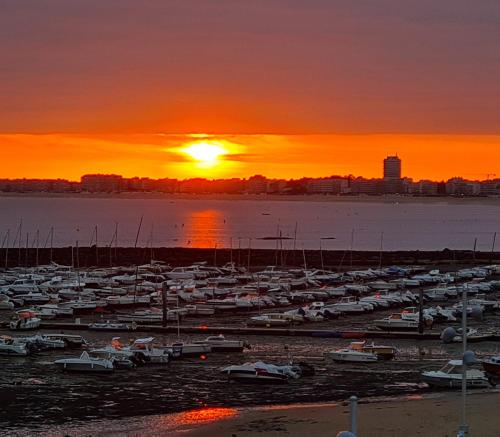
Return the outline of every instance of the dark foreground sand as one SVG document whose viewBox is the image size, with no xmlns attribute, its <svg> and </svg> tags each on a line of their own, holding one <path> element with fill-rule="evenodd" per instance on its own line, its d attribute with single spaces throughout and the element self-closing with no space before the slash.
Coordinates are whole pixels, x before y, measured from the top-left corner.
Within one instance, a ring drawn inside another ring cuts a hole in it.
<svg viewBox="0 0 500 437">
<path fill-rule="evenodd" d="M 364 437 L 408 437 L 419 436 L 434 437 L 455 436 L 460 422 L 461 400 L 459 392 L 438 394 L 424 398 L 417 396 L 393 401 L 360 404 L 358 408 L 358 435 Z M 335 436 L 339 431 L 348 429 L 349 419 L 349 407 L 341 404 L 274 407 L 248 410 L 223 421 L 207 425 L 187 433 L 191 437 L 222 436 L 238 437 L 253 436 L 287 436 L 292 437 Z M 473 393 L 468 395 L 468 421 L 470 428 L 470 436 L 496 437 L 500 436 L 500 392 L 495 390 L 487 393 Z"/>
</svg>

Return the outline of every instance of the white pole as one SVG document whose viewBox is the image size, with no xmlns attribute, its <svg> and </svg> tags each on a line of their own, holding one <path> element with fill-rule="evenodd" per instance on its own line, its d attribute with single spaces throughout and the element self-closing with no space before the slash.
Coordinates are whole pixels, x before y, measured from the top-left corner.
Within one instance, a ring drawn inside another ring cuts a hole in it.
<svg viewBox="0 0 500 437">
<path fill-rule="evenodd" d="M 351 424 L 350 429 L 351 433 L 357 436 L 357 406 L 358 398 L 355 396 L 351 396 L 350 401 Z"/>
</svg>

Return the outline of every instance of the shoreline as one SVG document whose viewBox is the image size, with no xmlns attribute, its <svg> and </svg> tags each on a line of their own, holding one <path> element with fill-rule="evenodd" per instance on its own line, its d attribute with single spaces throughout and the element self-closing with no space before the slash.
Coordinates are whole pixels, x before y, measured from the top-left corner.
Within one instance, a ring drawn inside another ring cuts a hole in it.
<svg viewBox="0 0 500 437">
<path fill-rule="evenodd" d="M 462 204 L 468 203 L 500 205 L 500 197 L 463 197 L 439 196 L 382 195 L 373 196 L 367 195 L 332 195 L 312 194 L 308 195 L 248 194 L 179 194 L 148 192 L 98 193 L 58 193 L 36 192 L 31 193 L 11 192 L 0 192 L 0 198 L 33 198 L 88 199 L 111 199 L 134 200 L 158 200 L 173 201 L 178 200 L 189 201 L 261 201 L 316 202 L 359 203 L 440 203 Z"/>
<path fill-rule="evenodd" d="M 317 436 L 334 436 L 340 431 L 349 429 L 350 417 L 349 405 L 346 401 L 341 403 L 323 404 L 298 404 L 294 405 L 259 407 L 241 411 L 237 414 L 228 416 L 224 420 L 200 425 L 194 428 L 180 427 L 176 430 L 179 435 L 186 435 L 190 437 L 209 437 L 215 435 L 230 435 L 240 437 L 248 437 L 257 435 L 276 436 L 301 437 L 307 434 Z M 460 423 L 461 401 L 460 392 L 438 392 L 427 395 L 409 395 L 405 397 L 384 399 L 361 399 L 358 405 L 358 435 L 373 437 L 402 436 L 455 436 Z M 497 413 L 497 403 L 500 398 L 500 392 L 496 390 L 485 392 L 468 392 L 467 403 L 467 420 L 473 434 L 485 437 L 498 437 L 498 424 L 493 419 Z"/>
<path fill-rule="evenodd" d="M 321 403 L 277 404 L 243 408 L 217 406 L 211 407 L 204 406 L 178 413 L 81 422 L 50 429 L 50 436 L 55 437 L 70 435 L 74 437 L 92 435 L 101 436 L 154 437 L 160 435 L 195 437 L 227 436 L 240 437 L 268 436 L 275 437 L 302 437 L 307 434 L 315 436 L 335 436 L 339 432 L 350 428 L 350 410 L 348 401 Z M 461 392 L 442 391 L 394 397 L 360 398 L 358 405 L 358 432 L 360 436 L 379 437 L 425 437 L 429 436 L 444 437 L 455 436 L 461 420 Z M 490 389 L 477 391 L 469 391 L 467 395 L 467 422 L 473 435 L 484 437 L 498 437 L 498 424 L 495 420 L 500 390 Z M 6 436 L 19 436 L 29 432 L 35 435 L 45 435 L 46 429 L 12 428 L 6 432 Z"/>
</svg>

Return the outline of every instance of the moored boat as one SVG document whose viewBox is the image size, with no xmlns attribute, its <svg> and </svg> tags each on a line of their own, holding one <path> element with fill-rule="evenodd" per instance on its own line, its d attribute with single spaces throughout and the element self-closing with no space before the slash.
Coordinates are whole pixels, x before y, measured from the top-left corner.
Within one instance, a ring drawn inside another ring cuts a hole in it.
<svg viewBox="0 0 500 437">
<path fill-rule="evenodd" d="M 34 312 L 26 310 L 19 310 L 10 322 L 8 327 L 12 330 L 33 330 L 38 329 L 41 323 L 41 320 Z"/>
<path fill-rule="evenodd" d="M 30 354 L 30 350 L 27 344 L 23 342 L 19 342 L 18 340 L 11 337 L 5 336 L 0 336 L 0 355 L 26 356 Z"/>
<path fill-rule="evenodd" d="M 278 366 L 261 362 L 257 362 L 255 363 L 246 363 L 242 365 L 234 365 L 223 368 L 221 372 L 227 375 L 228 379 L 242 382 L 253 383 L 278 384 L 284 384 L 290 379 L 297 379 L 300 375 L 294 371 L 293 372 L 292 366 Z"/>
<path fill-rule="evenodd" d="M 414 331 L 418 330 L 419 326 L 419 322 L 417 321 L 404 318 L 401 314 L 395 313 L 386 318 L 375 320 L 374 323 L 378 329 L 390 331 L 390 330 L 401 331 Z"/>
<path fill-rule="evenodd" d="M 489 381 L 493 386 L 497 385 L 500 380 L 500 356 L 494 356 L 489 358 L 482 361 L 482 365 L 487 377 Z"/>
<path fill-rule="evenodd" d="M 397 352 L 396 348 L 392 346 L 379 345 L 375 345 L 374 342 L 368 343 L 365 341 L 361 341 L 359 342 L 352 342 L 350 346 L 351 349 L 371 353 L 376 355 L 379 360 L 390 360 L 394 358 Z"/>
<path fill-rule="evenodd" d="M 99 322 L 89 324 L 88 329 L 96 331 L 134 331 L 138 328 L 134 321 L 130 324 L 113 322 L 109 321 Z"/>
<path fill-rule="evenodd" d="M 210 345 L 212 352 L 242 352 L 246 348 L 250 348 L 249 344 L 244 341 L 240 340 L 228 340 L 221 334 L 217 336 L 211 336 L 203 340 L 198 340 L 193 343 L 201 343 Z"/>
<path fill-rule="evenodd" d="M 91 357 L 85 350 L 79 357 L 61 359 L 54 361 L 54 364 L 65 371 L 72 372 L 108 373 L 112 373 L 115 369 L 112 361 L 104 358 Z"/>
<path fill-rule="evenodd" d="M 68 348 L 79 348 L 88 343 L 85 340 L 82 336 L 74 334 L 52 333 L 48 333 L 43 336 L 49 339 L 61 340 L 65 343 Z"/>
<path fill-rule="evenodd" d="M 348 347 L 349 348 L 342 348 L 328 352 L 327 357 L 335 361 L 340 362 L 358 362 L 367 363 L 374 362 L 378 361 L 378 357 L 373 353 L 369 352 L 365 352 Z"/>
<path fill-rule="evenodd" d="M 462 360 L 451 360 L 439 370 L 422 372 L 422 380 L 431 386 L 446 388 L 461 388 L 462 384 Z M 489 382 L 484 372 L 480 370 L 472 368 L 467 368 L 466 373 L 467 388 L 483 388 L 488 386 Z"/>
</svg>

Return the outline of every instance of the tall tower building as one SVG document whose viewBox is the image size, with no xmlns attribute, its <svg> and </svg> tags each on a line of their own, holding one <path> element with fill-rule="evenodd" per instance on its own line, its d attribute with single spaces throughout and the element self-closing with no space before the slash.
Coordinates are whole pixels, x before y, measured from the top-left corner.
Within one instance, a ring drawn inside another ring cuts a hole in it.
<svg viewBox="0 0 500 437">
<path fill-rule="evenodd" d="M 384 159 L 384 180 L 401 180 L 401 159 L 397 156 L 389 156 Z"/>
<path fill-rule="evenodd" d="M 389 156 L 384 159 L 384 170 L 383 189 L 385 193 L 392 194 L 399 194 L 404 192 L 403 182 L 401 178 L 401 159 L 397 156 Z"/>
</svg>

